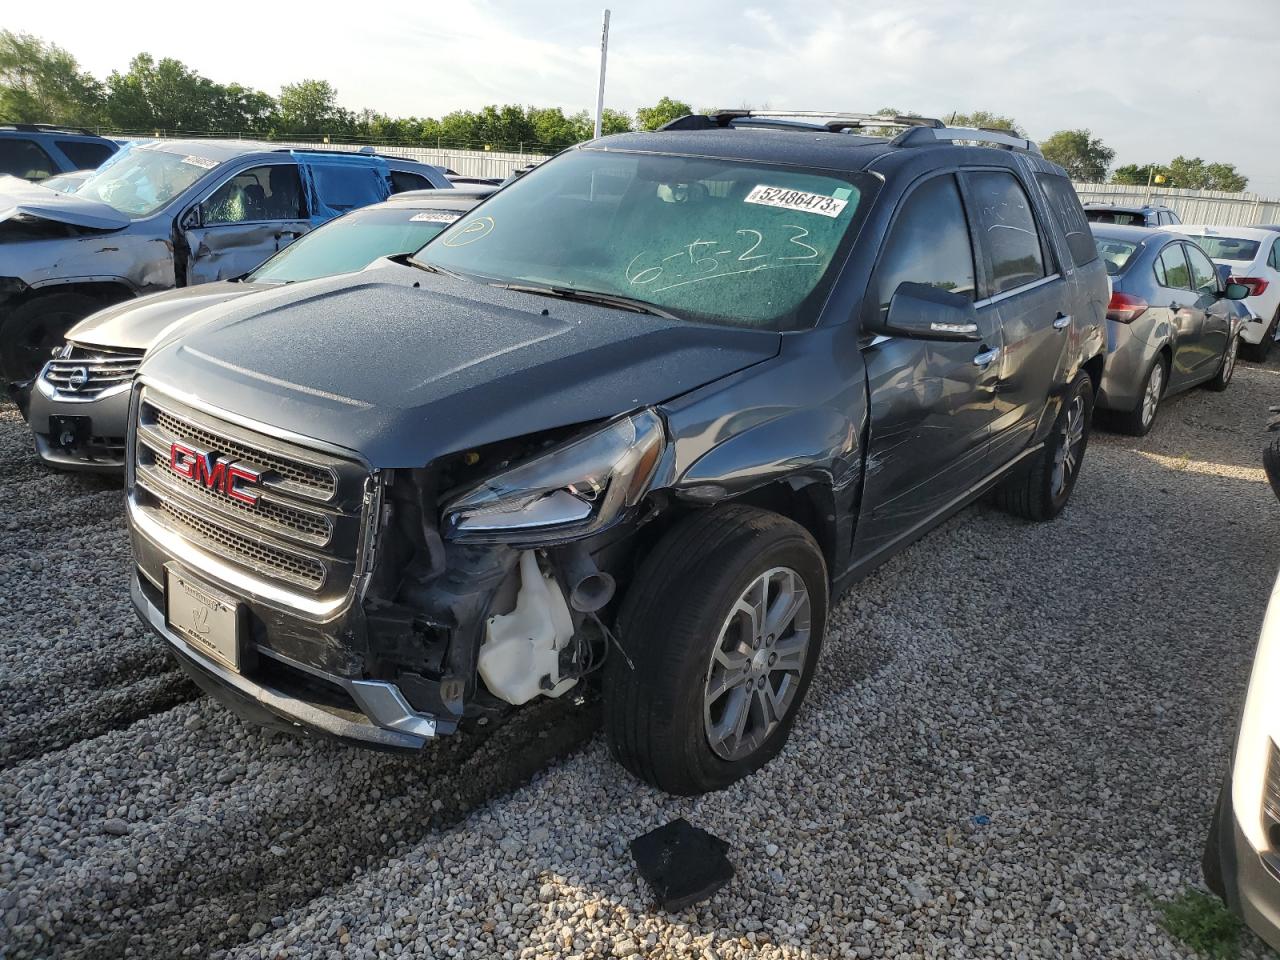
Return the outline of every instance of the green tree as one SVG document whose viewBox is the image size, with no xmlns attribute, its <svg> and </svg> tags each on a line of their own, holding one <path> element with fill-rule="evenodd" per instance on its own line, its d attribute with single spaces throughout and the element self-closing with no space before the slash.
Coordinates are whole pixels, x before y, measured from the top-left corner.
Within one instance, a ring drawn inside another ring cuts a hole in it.
<svg viewBox="0 0 1280 960">
<path fill-rule="evenodd" d="M 265 131 L 275 113 L 275 101 L 270 95 L 236 84 L 223 86 L 197 73 L 176 59 L 164 58 L 157 62 L 149 53 L 134 56 L 124 74 L 114 70 L 108 79 L 105 111 L 111 124 L 124 131 Z"/>
<path fill-rule="evenodd" d="M 693 113 L 693 108 L 687 103 L 663 95 L 656 104 L 651 107 L 641 107 L 636 110 L 636 126 L 642 130 L 656 130 L 668 122 Z"/>
<path fill-rule="evenodd" d="M 1244 190 L 1248 182 L 1248 178 L 1239 173 L 1233 164 L 1221 163 L 1207 163 L 1198 157 L 1192 158 L 1177 156 L 1168 165 L 1166 174 L 1172 186 L 1181 188 L 1238 191 Z"/>
<path fill-rule="evenodd" d="M 1154 178 L 1154 174 L 1161 172 L 1163 168 L 1160 164 L 1150 163 L 1143 164 L 1129 164 L 1118 166 L 1114 171 L 1111 178 L 1111 183 L 1126 185 L 1146 185 Z"/>
<path fill-rule="evenodd" d="M 566 116 L 560 107 L 540 108 L 529 107 L 527 111 L 528 118 L 533 127 L 536 148 L 552 151 L 558 151 L 578 142 L 578 128 L 572 119 Z"/>
<path fill-rule="evenodd" d="M 954 113 L 946 121 L 949 126 L 993 129 L 1007 131 L 1022 138 L 1026 135 L 1024 129 L 1012 118 L 996 114 L 983 110 L 979 110 L 971 113 Z"/>
<path fill-rule="evenodd" d="M 337 107 L 337 91 L 327 80 L 305 79 L 295 83 L 282 86 L 278 100 L 278 130 L 283 133 L 300 134 L 314 134 L 324 132 L 344 132 L 354 126 L 354 117 Z"/>
<path fill-rule="evenodd" d="M 90 74 L 81 71 L 75 58 L 63 48 L 47 43 L 32 35 L 0 30 L 0 120 L 11 122 L 43 122 L 69 124 L 93 124 L 99 120 L 102 102 L 102 85 Z"/>
<path fill-rule="evenodd" d="M 1045 158 L 1063 167 L 1074 181 L 1101 182 L 1105 180 L 1108 168 L 1115 155 L 1115 151 L 1109 148 L 1098 138 L 1094 137 L 1088 129 L 1060 130 L 1041 143 L 1040 147 Z"/>
</svg>

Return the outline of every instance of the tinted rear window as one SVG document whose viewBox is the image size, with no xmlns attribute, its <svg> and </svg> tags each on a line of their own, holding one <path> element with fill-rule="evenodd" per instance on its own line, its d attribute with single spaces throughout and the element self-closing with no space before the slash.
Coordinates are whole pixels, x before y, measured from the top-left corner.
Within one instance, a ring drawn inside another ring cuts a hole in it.
<svg viewBox="0 0 1280 960">
<path fill-rule="evenodd" d="M 1048 174 L 1039 174 L 1037 178 L 1046 195 L 1051 211 L 1063 230 L 1074 262 L 1078 267 L 1096 260 L 1099 250 L 1089 229 L 1085 213 L 1071 183 L 1067 178 Z"/>
<path fill-rule="evenodd" d="M 1090 222 L 1107 223 L 1119 225 L 1146 226 L 1146 218 L 1144 213 L 1124 210 L 1089 209 L 1085 211 L 1087 218 Z"/>
<path fill-rule="evenodd" d="M 1251 262 L 1256 256 L 1260 245 L 1259 241 L 1250 240 L 1241 238 L 1197 236 L 1196 240 L 1201 247 L 1211 258 L 1244 262 Z"/>
<path fill-rule="evenodd" d="M 1124 271 L 1137 247 L 1137 243 L 1121 240 L 1098 237 L 1095 241 L 1095 253 L 1102 257 L 1108 275 L 1117 276 Z"/>
<path fill-rule="evenodd" d="M 94 169 L 115 152 L 112 148 L 105 144 L 89 141 L 58 140 L 57 145 L 71 161 L 76 169 Z"/>
</svg>

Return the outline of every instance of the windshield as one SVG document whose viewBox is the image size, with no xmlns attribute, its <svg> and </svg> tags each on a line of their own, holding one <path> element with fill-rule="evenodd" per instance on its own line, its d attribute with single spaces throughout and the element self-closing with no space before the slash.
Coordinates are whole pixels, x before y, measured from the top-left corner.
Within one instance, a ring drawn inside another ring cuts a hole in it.
<svg viewBox="0 0 1280 960">
<path fill-rule="evenodd" d="M 76 192 L 78 197 L 99 201 L 133 218 L 144 217 L 156 211 L 219 165 L 217 161 L 194 155 L 181 155 L 143 147 L 127 150 L 92 175 Z"/>
<path fill-rule="evenodd" d="M 777 330 L 812 327 L 861 217 L 874 179 L 861 174 L 848 175 L 732 160 L 575 150 L 545 164 L 491 197 L 477 214 L 465 216 L 417 254 L 413 262 L 503 283 L 554 287 L 639 300 L 685 319 Z"/>
<path fill-rule="evenodd" d="M 1131 257 L 1138 247 L 1138 243 L 1114 239 L 1095 237 L 1095 243 L 1099 254 L 1103 260 L 1108 274 L 1114 276 L 1119 275 L 1125 268 Z"/>
<path fill-rule="evenodd" d="M 392 209 L 362 210 L 350 213 L 305 235 L 269 259 L 245 279 L 250 282 L 288 283 L 360 270 L 378 258 L 415 251 L 463 214 L 458 210 L 424 210 L 398 205 Z"/>
<path fill-rule="evenodd" d="M 1212 259 L 1228 260 L 1240 262 L 1250 262 L 1255 259 L 1260 245 L 1260 241 L 1226 237 L 1214 237 L 1198 235 L 1194 237 L 1200 246 Z"/>
</svg>

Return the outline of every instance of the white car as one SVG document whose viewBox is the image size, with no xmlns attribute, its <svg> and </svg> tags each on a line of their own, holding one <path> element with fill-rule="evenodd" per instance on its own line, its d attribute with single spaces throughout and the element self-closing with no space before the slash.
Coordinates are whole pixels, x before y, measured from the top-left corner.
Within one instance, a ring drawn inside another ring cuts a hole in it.
<svg viewBox="0 0 1280 960">
<path fill-rule="evenodd" d="M 1206 884 L 1272 948 L 1280 951 L 1280 699 L 1275 695 L 1280 682 L 1280 577 L 1276 578 L 1256 650 L 1251 677 L 1234 748 L 1211 821 L 1202 863 Z M 1263 457 L 1273 491 L 1280 497 L 1280 441 L 1273 442 Z"/>
<path fill-rule="evenodd" d="M 1265 359 L 1280 323 L 1280 234 L 1264 227 L 1182 225 L 1170 228 L 1194 238 L 1216 263 L 1227 266 L 1231 271 L 1231 279 L 1250 288 L 1252 292 L 1243 302 L 1252 315 L 1262 322 L 1247 324 L 1241 334 L 1252 360 Z"/>
</svg>

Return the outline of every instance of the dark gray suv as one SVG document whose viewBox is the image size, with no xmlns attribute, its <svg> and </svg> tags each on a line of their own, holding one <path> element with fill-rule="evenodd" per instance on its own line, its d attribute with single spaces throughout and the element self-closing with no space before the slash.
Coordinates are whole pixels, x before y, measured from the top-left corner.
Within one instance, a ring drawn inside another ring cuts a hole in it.
<svg viewBox="0 0 1280 960">
<path fill-rule="evenodd" d="M 411 257 L 358 274 L 216 306 L 198 327 L 147 355 L 133 395 L 128 495 L 138 611 L 201 685 L 246 716 L 384 747 L 418 748 L 437 735 L 601 676 L 609 745 L 634 774 L 678 795 L 719 789 L 766 763 L 785 743 L 815 669 L 833 597 L 887 558 L 984 493 L 1017 515 L 1045 521 L 1063 509 L 1078 479 L 1103 362 L 1107 277 L 1068 177 L 1026 140 L 914 118 L 731 112 L 681 118 L 659 132 L 610 137 L 569 150 L 493 195 Z M 903 129 L 893 140 L 858 133 L 892 123 Z"/>
</svg>

